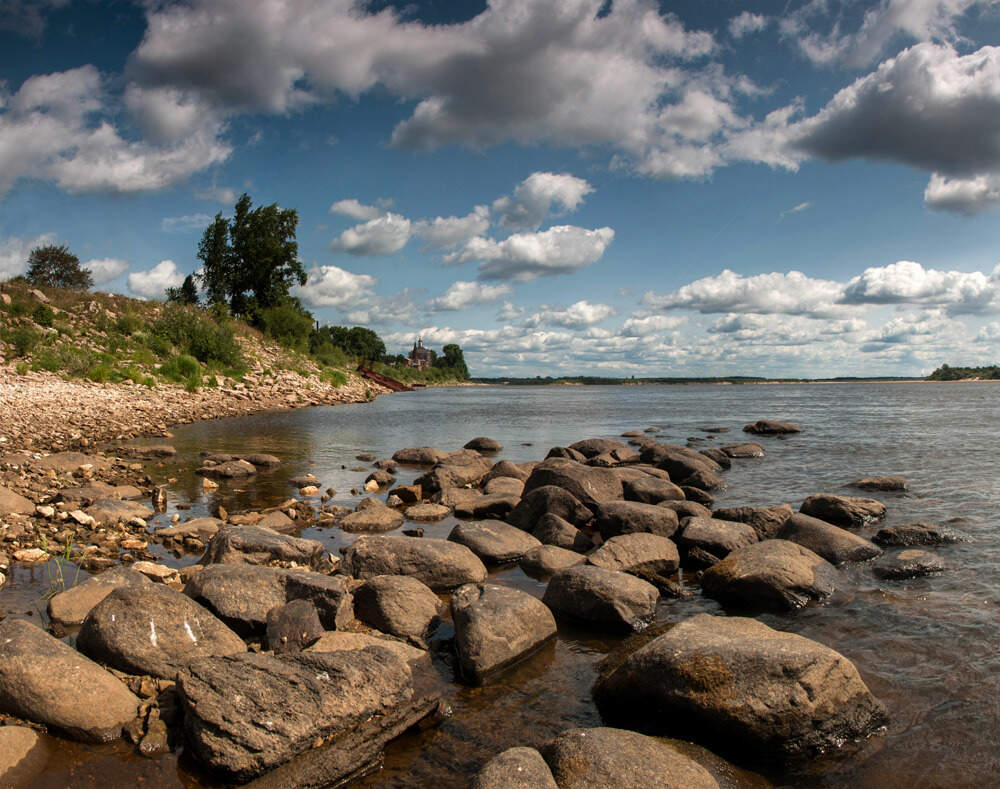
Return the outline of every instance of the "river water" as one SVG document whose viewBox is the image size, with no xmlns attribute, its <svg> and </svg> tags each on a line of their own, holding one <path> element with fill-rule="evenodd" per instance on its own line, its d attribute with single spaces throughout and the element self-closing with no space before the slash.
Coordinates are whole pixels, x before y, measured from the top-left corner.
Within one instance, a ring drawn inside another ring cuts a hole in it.
<svg viewBox="0 0 1000 789">
<path fill-rule="evenodd" d="M 734 769 L 721 777 L 730 786 L 901 787 L 987 787 L 1000 782 L 1000 535 L 996 525 L 1000 496 L 995 460 L 1000 432 L 1000 383 L 985 383 L 800 385 L 439 388 L 377 398 L 374 402 L 204 422 L 177 428 L 172 442 L 179 452 L 177 464 L 153 470 L 154 475 L 175 477 L 167 518 L 180 507 L 183 516 L 203 514 L 220 502 L 230 511 L 278 503 L 293 493 L 287 478 L 309 471 L 338 492 L 333 501 L 351 505 L 371 465 L 353 459 L 363 451 L 385 458 L 401 447 L 427 445 L 453 451 L 475 436 L 490 436 L 505 444 L 501 457 L 516 461 L 543 459 L 549 448 L 589 437 L 615 437 L 626 431 L 657 427 L 659 440 L 708 447 L 743 441 L 742 424 L 762 418 L 796 422 L 805 432 L 785 438 L 764 438 L 766 458 L 734 461 L 715 506 L 791 504 L 795 509 L 809 493 L 851 491 L 844 484 L 864 475 L 900 475 L 910 480 L 907 494 L 871 494 L 888 504 L 887 523 L 960 520 L 956 525 L 970 540 L 936 549 L 950 566 L 942 575 L 902 582 L 879 581 L 866 564 L 843 566 L 855 592 L 844 600 L 790 614 L 760 616 L 766 624 L 818 640 L 849 657 L 892 715 L 888 730 L 859 754 L 764 776 Z M 434 657 L 455 714 L 438 728 L 399 739 L 387 749 L 385 769 L 354 784 L 366 787 L 462 787 L 486 760 L 510 746 L 541 744 L 564 728 L 601 725 L 590 694 L 597 662 L 621 641 L 561 623 L 558 640 L 494 684 L 474 690 L 455 683 L 447 654 Z M 145 762 L 119 746 L 79 746 L 51 739 L 52 761 L 37 786 L 213 786 L 211 781 L 175 755 Z M 206 496 L 193 472 L 200 451 L 275 453 L 285 462 L 281 469 Z M 51 582 L 49 569 L 15 570 L 0 597 L 0 608 L 17 614 Z M 660 601 L 657 621 L 676 622 L 702 611 L 722 613 L 689 578 L 693 599 Z M 491 579 L 541 596 L 545 585 L 516 569 L 491 570 Z M 301 535 L 321 539 L 334 551 L 356 538 L 334 529 L 308 529 Z M 447 536 L 454 519 L 424 527 L 428 536 Z M 198 556 L 163 556 L 174 566 L 195 562 Z M 401 468 L 397 480 L 404 485 L 420 472 Z M 727 427 L 728 433 L 705 433 L 704 427 Z"/>
</svg>

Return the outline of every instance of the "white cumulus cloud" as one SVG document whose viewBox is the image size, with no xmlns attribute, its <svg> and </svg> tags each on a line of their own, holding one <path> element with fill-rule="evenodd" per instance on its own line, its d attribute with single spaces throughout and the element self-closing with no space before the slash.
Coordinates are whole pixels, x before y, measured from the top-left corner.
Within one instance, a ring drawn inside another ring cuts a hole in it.
<svg viewBox="0 0 1000 789">
<path fill-rule="evenodd" d="M 411 232 L 411 224 L 410 220 L 398 214 L 390 212 L 362 224 L 357 225 L 344 231 L 329 245 L 333 251 L 340 251 L 359 256 L 376 256 L 393 254 L 403 248 L 409 240 Z"/>
<path fill-rule="evenodd" d="M 357 274 L 333 265 L 315 266 L 308 271 L 306 285 L 293 287 L 293 295 L 301 298 L 303 302 L 312 307 L 335 307 L 346 310 L 365 304 L 373 298 L 374 294 L 373 290 L 378 281 L 375 277 L 364 274 Z"/>
<path fill-rule="evenodd" d="M 27 269 L 27 260 L 32 248 L 56 244 L 57 238 L 54 233 L 46 233 L 30 239 L 18 237 L 9 237 L 0 242 L 0 281 L 5 280 L 23 274 Z"/>
<path fill-rule="evenodd" d="M 128 271 L 129 267 L 129 263 L 125 260 L 114 258 L 101 258 L 99 259 L 92 259 L 83 263 L 82 266 L 90 271 L 95 285 L 99 285 L 113 280 Z"/>
<path fill-rule="evenodd" d="M 350 198 L 337 201 L 332 204 L 330 208 L 330 212 L 348 216 L 355 219 L 368 221 L 383 216 L 386 212 L 378 206 L 362 204 L 355 198 Z"/>
<path fill-rule="evenodd" d="M 437 217 L 432 220 L 422 220 L 414 224 L 414 231 L 426 240 L 429 246 L 441 248 L 453 247 L 486 232 L 490 225 L 489 209 L 485 206 L 476 206 L 470 213 L 462 217 Z"/>
<path fill-rule="evenodd" d="M 129 274 L 127 282 L 129 290 L 136 295 L 148 300 L 162 300 L 165 296 L 165 291 L 171 287 L 179 287 L 183 282 L 185 275 L 179 271 L 172 260 L 163 260 L 151 269 Z"/>
<path fill-rule="evenodd" d="M 561 213 L 574 211 L 588 194 L 593 193 L 593 187 L 585 180 L 572 175 L 547 172 L 534 172 L 516 187 L 512 196 L 500 198 L 493 202 L 492 210 L 494 215 L 501 224 L 513 230 L 536 228 L 553 212 Z"/>
<path fill-rule="evenodd" d="M 728 25 L 728 29 L 731 36 L 737 40 L 748 34 L 762 31 L 769 24 L 769 19 L 767 16 L 753 13 L 749 11 L 744 11 L 731 19 Z"/>
<path fill-rule="evenodd" d="M 943 271 L 924 268 L 920 263 L 904 260 L 882 267 L 872 267 L 847 282 L 842 299 L 846 304 L 914 304 L 945 307 L 952 314 L 995 311 L 1000 305 L 1000 267 L 988 276 L 982 272 Z"/>
<path fill-rule="evenodd" d="M 614 308 L 607 304 L 593 303 L 586 300 L 581 300 L 567 307 L 552 307 L 545 305 L 541 309 L 524 320 L 524 325 L 529 327 L 546 326 L 554 326 L 575 329 L 580 329 L 592 326 L 601 322 L 615 314 Z"/>
<path fill-rule="evenodd" d="M 510 285 L 490 285 L 478 282 L 464 281 L 455 281 L 442 296 L 430 301 L 429 308 L 432 312 L 462 310 L 470 306 L 490 303 L 512 295 L 512 289 Z"/>
</svg>

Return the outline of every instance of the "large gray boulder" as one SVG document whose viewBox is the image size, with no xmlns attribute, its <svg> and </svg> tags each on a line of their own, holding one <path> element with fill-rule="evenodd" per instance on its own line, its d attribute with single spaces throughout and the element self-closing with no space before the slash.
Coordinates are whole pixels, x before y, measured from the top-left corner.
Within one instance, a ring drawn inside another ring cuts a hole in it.
<svg viewBox="0 0 1000 789">
<path fill-rule="evenodd" d="M 99 526 L 113 526 L 121 522 L 127 522 L 134 518 L 145 520 L 153 516 L 154 511 L 145 505 L 132 501 L 125 501 L 113 498 L 103 498 L 97 500 L 84 512 L 92 517 Z"/>
<path fill-rule="evenodd" d="M 697 502 L 688 500 L 678 501 L 669 500 L 661 502 L 657 505 L 664 508 L 670 509 L 676 513 L 679 519 L 690 517 L 713 517 L 712 511 L 702 504 Z M 738 520 L 733 517 L 728 520 Z"/>
<path fill-rule="evenodd" d="M 451 609 L 455 630 L 455 646 L 462 675 L 473 684 L 483 684 L 498 672 L 533 653 L 556 635 L 556 622 L 548 607 L 530 594 L 513 588 L 484 583 L 480 584 L 468 584 L 458 588 L 451 596 Z"/>
<path fill-rule="evenodd" d="M 467 450 L 472 450 L 483 453 L 493 453 L 500 452 L 503 448 L 502 444 L 497 440 L 487 437 L 476 437 L 467 442 L 463 448 Z"/>
<path fill-rule="evenodd" d="M 748 433 L 762 435 L 779 435 L 797 433 L 801 432 L 802 428 L 797 425 L 790 423 L 780 422 L 772 420 L 760 420 L 743 426 L 743 431 Z"/>
<path fill-rule="evenodd" d="M 120 586 L 143 586 L 153 583 L 145 575 L 125 566 L 117 566 L 53 596 L 48 603 L 48 613 L 51 621 L 64 627 L 77 626 L 81 625 L 91 609 L 105 598 L 114 589 Z"/>
<path fill-rule="evenodd" d="M 961 535 L 949 528 L 922 522 L 898 524 L 880 529 L 872 539 L 875 544 L 883 546 L 934 546 L 958 542 L 964 539 Z"/>
<path fill-rule="evenodd" d="M 678 522 L 677 514 L 671 509 L 655 505 L 632 501 L 609 501 L 597 506 L 595 523 L 603 539 L 607 540 L 615 536 L 632 533 L 648 533 L 670 538 L 677 530 Z"/>
<path fill-rule="evenodd" d="M 878 578 L 889 580 L 903 580 L 930 575 L 942 572 L 947 569 L 947 565 L 936 555 L 926 550 L 915 548 L 907 548 L 894 555 L 885 557 L 875 564 L 873 571 Z"/>
<path fill-rule="evenodd" d="M 787 521 L 777 535 L 779 539 L 787 540 L 802 545 L 833 564 L 865 561 L 881 555 L 883 551 L 870 541 L 837 526 L 798 512 Z"/>
<path fill-rule="evenodd" d="M 348 580 L 342 576 L 330 576 L 308 571 L 248 565 L 219 565 L 208 565 L 188 580 L 184 593 L 206 608 L 237 633 L 244 637 L 264 635 L 269 609 L 297 600 L 309 600 L 315 607 L 323 627 L 330 630 L 346 627 L 353 618 L 352 600 Z"/>
<path fill-rule="evenodd" d="M 679 557 L 677 547 L 671 539 L 647 533 L 633 533 L 613 537 L 603 543 L 601 547 L 589 555 L 587 560 L 589 564 L 611 570 L 616 570 L 639 575 L 650 574 L 668 576 L 676 572 L 679 566 Z"/>
<path fill-rule="evenodd" d="M 217 563 L 266 565 L 274 562 L 307 566 L 315 568 L 324 557 L 324 547 L 319 541 L 284 535 L 260 526 L 227 524 L 219 529 L 212 538 L 201 561 L 205 564 Z"/>
<path fill-rule="evenodd" d="M 832 494 L 815 494 L 806 498 L 800 508 L 801 513 L 847 528 L 857 528 L 882 519 L 886 516 L 886 506 L 875 499 L 860 497 L 851 497 Z"/>
<path fill-rule="evenodd" d="M 758 537 L 753 528 L 746 524 L 712 518 L 689 517 L 684 520 L 675 537 L 678 546 L 685 554 L 689 554 L 696 548 L 719 559 L 724 558 L 733 551 L 758 542 Z"/>
<path fill-rule="evenodd" d="M 485 580 L 487 572 L 481 560 L 464 545 L 441 539 L 394 536 L 362 536 L 351 545 L 343 555 L 342 570 L 355 578 L 366 579 L 381 575 L 402 575 L 414 577 L 435 591 L 448 590 L 466 583 L 476 583 Z"/>
<path fill-rule="evenodd" d="M 785 760 L 794 757 L 813 757 L 872 734 L 887 721 L 885 707 L 873 696 L 850 661 L 830 648 L 804 637 L 775 630 L 754 619 L 701 614 L 684 621 L 631 654 L 594 688 L 601 714 L 616 720 L 646 719 L 672 723 L 707 744 L 750 755 L 757 759 Z"/>
<path fill-rule="evenodd" d="M 641 629 L 654 615 L 659 593 L 656 587 L 631 575 L 590 565 L 580 565 L 563 570 L 555 574 L 550 581 L 543 596 L 543 602 L 556 613 L 602 628 L 624 631 Z"/>
<path fill-rule="evenodd" d="M 593 547 L 593 540 L 589 535 L 585 534 L 564 519 L 552 513 L 545 513 L 538 521 L 532 532 L 533 536 L 543 544 L 557 546 L 565 549 L 582 552 L 588 550 Z"/>
<path fill-rule="evenodd" d="M 774 539 L 757 543 L 730 553 L 728 557 L 705 571 L 702 577 L 702 588 L 707 595 L 732 608 L 759 610 L 795 610 L 811 602 L 824 600 L 846 584 L 845 579 L 831 564 L 803 546 L 783 540 Z"/>
<path fill-rule="evenodd" d="M 754 529 L 760 540 L 770 539 L 776 536 L 786 521 L 794 514 L 794 510 L 787 504 L 768 506 L 741 506 L 714 510 L 711 516 L 718 519 L 745 523 Z"/>
<path fill-rule="evenodd" d="M 436 464 L 432 469 L 415 480 L 415 484 L 420 484 L 424 493 L 431 494 L 441 490 L 473 484 L 478 484 L 492 468 L 493 462 L 473 450 L 464 450 L 449 455 Z"/>
<path fill-rule="evenodd" d="M 559 789 L 545 761 L 536 749 L 524 747 L 515 747 L 502 752 L 485 764 L 470 784 L 470 789 Z"/>
<path fill-rule="evenodd" d="M 731 458 L 760 458 L 765 456 L 765 449 L 760 443 L 754 442 L 747 442 L 738 444 L 723 446 L 719 450 Z"/>
<path fill-rule="evenodd" d="M 578 452 L 588 459 L 617 451 L 628 452 L 630 451 L 626 445 L 614 439 L 592 438 L 578 441 L 570 445 L 570 448 Z"/>
<path fill-rule="evenodd" d="M 404 638 L 408 637 L 425 639 L 437 625 L 444 606 L 436 594 L 425 584 L 413 577 L 394 575 L 381 575 L 370 578 L 354 590 L 354 602 L 355 614 L 360 621 L 382 632 Z"/>
<path fill-rule="evenodd" d="M 704 490 L 711 490 L 722 486 L 722 480 L 716 474 L 722 468 L 716 461 L 692 449 L 668 444 L 652 444 L 645 447 L 640 455 L 642 462 L 651 464 L 669 473 L 671 480 L 682 486 L 689 486 Z"/>
<path fill-rule="evenodd" d="M 442 451 L 431 447 L 419 447 L 415 448 L 407 448 L 396 451 L 392 456 L 392 460 L 405 465 L 428 466 L 432 466 L 447 457 L 448 453 Z"/>
<path fill-rule="evenodd" d="M 398 528 L 403 525 L 404 518 L 402 514 L 388 506 L 379 499 L 371 498 L 365 498 L 357 505 L 356 510 L 343 518 L 338 524 L 341 529 L 350 533 L 366 532 L 371 533 L 378 533 L 390 531 Z"/>
<path fill-rule="evenodd" d="M 517 480 L 523 483 L 528 477 L 530 472 L 521 466 L 505 459 L 495 463 L 483 480 L 483 485 L 497 478 L 509 478 Z"/>
<path fill-rule="evenodd" d="M 667 480 L 645 475 L 639 478 L 626 480 L 623 483 L 624 496 L 626 500 L 642 502 L 648 504 L 658 504 L 664 501 L 681 501 L 686 498 L 680 487 Z"/>
<path fill-rule="evenodd" d="M 519 495 L 506 493 L 504 494 L 476 495 L 462 498 L 454 503 L 454 513 L 457 517 L 483 519 L 506 518 L 516 507 L 520 501 Z M 479 493 L 470 489 L 469 493 Z M 448 489 L 452 490 L 466 490 L 464 489 Z"/>
<path fill-rule="evenodd" d="M 11 789 L 20 789 L 31 786 L 33 782 L 42 771 L 49 758 L 48 750 L 37 733 L 29 727 L 11 724 L 0 727 L 0 786 Z"/>
<path fill-rule="evenodd" d="M 352 737 L 366 722 L 377 722 L 376 737 L 397 722 L 401 712 L 409 709 L 413 694 L 411 673 L 407 663 L 386 648 L 372 647 L 358 651 L 306 652 L 281 657 L 259 654 L 203 658 L 192 663 L 177 685 L 184 712 L 185 734 L 195 757 L 207 768 L 227 780 L 244 783 L 312 750 L 318 741 L 337 737 L 339 747 L 325 753 L 349 752 L 357 746 Z M 356 754 L 346 771 L 335 770 L 322 776 L 326 782 L 309 785 L 335 785 L 368 763 L 381 750 L 382 740 L 372 753 Z"/>
<path fill-rule="evenodd" d="M 624 729 L 602 727 L 586 729 L 573 729 L 562 732 L 542 748 L 542 753 L 551 770 L 559 789 L 597 789 L 601 788 L 632 789 L 718 789 L 718 784 L 706 769 L 665 741 Z"/>
<path fill-rule="evenodd" d="M 139 701 L 119 679 L 72 648 L 25 620 L 9 619 L 0 623 L 0 712 L 54 728 L 75 739 L 96 742 L 105 742 L 119 738 L 124 726 L 136 716 Z"/>
<path fill-rule="evenodd" d="M 546 514 L 551 514 L 559 517 L 577 527 L 587 524 L 593 517 L 593 511 L 584 505 L 572 494 L 564 488 L 553 485 L 544 485 L 530 491 L 526 489 L 520 501 L 507 517 L 508 522 L 528 532 L 533 532 L 542 517 Z"/>
<path fill-rule="evenodd" d="M 118 587 L 88 613 L 77 638 L 77 646 L 80 651 L 94 659 L 125 672 L 174 679 L 191 661 L 204 656 L 225 655 L 246 652 L 246 647 L 241 638 L 206 609 L 188 597 L 159 584 L 146 586 Z"/>
<path fill-rule="evenodd" d="M 602 502 L 618 500 L 622 500 L 624 496 L 621 479 L 612 471 L 608 469 L 588 466 L 565 458 L 549 458 L 535 467 L 525 484 L 525 495 L 538 488 L 553 484 L 566 490 L 585 506 L 592 509 Z"/>
<path fill-rule="evenodd" d="M 498 520 L 487 520 L 476 522 L 465 522 L 457 524 L 448 536 L 448 540 L 464 545 L 486 563 L 497 564 L 518 561 L 530 550 L 541 545 L 539 540 L 518 528 Z"/>
<path fill-rule="evenodd" d="M 527 552 L 520 562 L 521 569 L 532 576 L 548 576 L 566 568 L 586 563 L 586 556 L 576 552 L 553 545 L 543 545 Z"/>
</svg>

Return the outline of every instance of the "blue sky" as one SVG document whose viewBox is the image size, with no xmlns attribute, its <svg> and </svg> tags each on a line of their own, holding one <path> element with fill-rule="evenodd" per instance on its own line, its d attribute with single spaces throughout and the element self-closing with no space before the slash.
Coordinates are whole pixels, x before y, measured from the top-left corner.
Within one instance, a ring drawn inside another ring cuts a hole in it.
<svg viewBox="0 0 1000 789">
<path fill-rule="evenodd" d="M 912 375 L 948 364 L 995 363 L 1000 334 L 1000 0 L 791 0 L 781 3 L 526 0 L 402 3 L 331 0 L 0 0 L 0 278 L 21 273 L 32 245 L 64 242 L 93 270 L 100 288 L 154 299 L 197 267 L 196 244 L 212 215 L 230 211 L 239 193 L 299 210 L 299 254 L 311 276 L 298 294 L 322 322 L 371 326 L 398 352 L 420 335 L 432 348 L 458 341 L 475 374 L 754 375 Z"/>
</svg>

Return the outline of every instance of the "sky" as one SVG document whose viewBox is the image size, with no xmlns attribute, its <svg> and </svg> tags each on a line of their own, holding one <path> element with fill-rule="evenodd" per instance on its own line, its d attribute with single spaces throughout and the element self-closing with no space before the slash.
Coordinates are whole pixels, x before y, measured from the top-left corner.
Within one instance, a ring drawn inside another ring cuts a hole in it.
<svg viewBox="0 0 1000 789">
<path fill-rule="evenodd" d="M 494 0 L 490 2 L 298 0 L 0 0 L 0 280 L 23 273 L 31 247 L 65 243 L 93 273 L 98 289 L 156 300 L 198 267 L 197 242 L 216 213 L 230 214 L 239 195 L 297 210 L 299 252 L 309 280 L 294 292 L 322 323 L 370 326 L 393 353 L 406 352 L 419 335 L 428 347 L 461 344 L 473 375 L 797 376 L 921 375 L 941 365 L 994 364 L 1000 350 L 1000 0 L 788 0 L 781 2 L 610 0 Z"/>
</svg>

